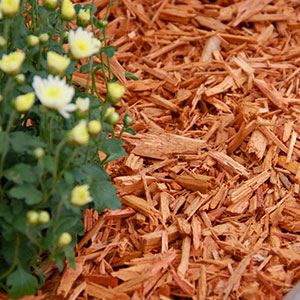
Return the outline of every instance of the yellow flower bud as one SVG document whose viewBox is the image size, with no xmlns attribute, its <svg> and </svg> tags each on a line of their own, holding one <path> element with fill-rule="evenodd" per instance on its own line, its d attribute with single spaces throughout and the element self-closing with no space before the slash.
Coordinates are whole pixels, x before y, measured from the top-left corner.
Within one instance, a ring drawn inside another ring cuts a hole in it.
<svg viewBox="0 0 300 300">
<path fill-rule="evenodd" d="M 15 51 L 17 52 L 13 52 L 7 55 L 5 54 L 3 55 L 0 61 L 0 69 L 7 74 L 11 75 L 15 75 L 19 73 L 24 60 L 25 60 L 25 56 L 24 52 L 20 51 Z"/>
<path fill-rule="evenodd" d="M 87 205 L 86 204 L 92 201 L 92 199 L 89 192 L 89 185 L 79 185 L 72 189 L 71 196 L 70 202 L 74 205 L 79 206 Z"/>
<path fill-rule="evenodd" d="M 120 100 L 124 94 L 126 90 L 124 86 L 119 84 L 115 82 L 111 82 L 107 84 L 107 88 L 108 96 L 109 99 L 112 104 L 117 104 Z"/>
<path fill-rule="evenodd" d="M 54 75 L 58 75 L 63 76 L 70 63 L 70 59 L 66 56 L 60 55 L 55 52 L 51 51 L 50 50 L 47 54 L 47 59 L 48 69 L 50 73 Z"/>
<path fill-rule="evenodd" d="M 84 120 L 82 120 L 70 131 L 69 136 L 70 141 L 80 145 L 84 145 L 88 144 L 89 140 L 89 135 L 87 127 L 87 122 Z"/>
<path fill-rule="evenodd" d="M 95 135 L 99 134 L 100 130 L 101 132 L 102 127 L 100 121 L 96 120 L 91 120 L 88 124 L 88 130 L 91 135 Z"/>
<path fill-rule="evenodd" d="M 63 232 L 60 236 L 58 240 L 57 245 L 61 248 L 62 248 L 69 245 L 72 241 L 72 236 L 67 232 Z"/>
<path fill-rule="evenodd" d="M 91 17 L 91 12 L 88 8 L 87 10 L 85 9 L 80 9 L 79 13 L 78 14 L 77 19 L 78 25 L 85 27 L 90 23 Z"/>
<path fill-rule="evenodd" d="M 17 111 L 22 113 L 27 111 L 33 106 L 35 99 L 35 95 L 33 92 L 23 95 L 17 96 L 14 101 L 14 106 Z"/>
<path fill-rule="evenodd" d="M 39 37 L 39 41 L 43 44 L 47 43 L 49 40 L 49 35 L 46 33 L 42 33 L 44 34 L 40 34 Z"/>
<path fill-rule="evenodd" d="M 69 21 L 74 19 L 76 16 L 76 12 L 74 7 L 71 1 L 69 0 L 63 0 L 62 3 L 61 11 L 61 15 L 62 19 Z"/>
<path fill-rule="evenodd" d="M 38 222 L 39 217 L 39 213 L 37 211 L 31 210 L 32 211 L 28 211 L 26 215 L 27 220 L 27 224 L 28 223 L 32 225 L 37 224 Z"/>
<path fill-rule="evenodd" d="M 42 224 L 45 224 L 49 222 L 50 220 L 50 214 L 46 211 L 40 211 L 39 213 L 38 222 Z"/>
<path fill-rule="evenodd" d="M 39 45 L 39 38 L 37 36 L 33 35 L 29 35 L 28 37 L 27 35 L 26 42 L 28 47 L 32 48 L 38 45 Z"/>
<path fill-rule="evenodd" d="M 5 16 L 9 16 L 10 17 L 14 16 L 18 13 L 20 5 L 20 0 L 1 0 L 0 5 L 0 10 Z"/>
<path fill-rule="evenodd" d="M 44 149 L 40 147 L 38 147 L 34 149 L 33 154 L 35 157 L 35 158 L 39 159 L 43 157 L 45 153 Z"/>
<path fill-rule="evenodd" d="M 43 2 L 43 6 L 49 10 L 54 10 L 56 8 L 57 4 L 57 0 L 44 0 Z"/>
</svg>

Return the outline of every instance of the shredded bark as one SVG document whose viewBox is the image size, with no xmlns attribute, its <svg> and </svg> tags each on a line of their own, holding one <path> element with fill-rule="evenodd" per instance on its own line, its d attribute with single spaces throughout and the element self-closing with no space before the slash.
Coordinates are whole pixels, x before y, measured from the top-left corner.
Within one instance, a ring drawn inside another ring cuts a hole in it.
<svg viewBox="0 0 300 300">
<path fill-rule="evenodd" d="M 57 299 L 61 296 L 74 299 L 281 299 L 300 279 L 300 204 L 299 199 L 300 185 L 300 118 L 300 47 L 300 6 L 297 0 L 273 0 L 217 1 L 213 4 L 194 0 L 173 1 L 169 0 L 125 0 L 119 5 L 113 6 L 110 17 L 113 21 L 107 26 L 111 43 L 119 48 L 111 67 L 127 88 L 127 92 L 118 108 L 121 115 L 129 112 L 135 121 L 133 126 L 138 135 L 123 134 L 128 156 L 106 166 L 120 194 L 123 208 L 117 211 L 106 211 L 102 216 L 88 209 L 84 218 L 86 234 L 77 246 L 75 271 L 67 267 L 55 289 L 46 291 L 45 299 Z M 99 16 L 103 16 L 107 1 L 95 1 Z M 96 82 L 100 93 L 105 92 L 100 72 Z M 125 79 L 125 70 L 139 77 L 137 81 Z M 85 74 L 75 73 L 75 81 L 86 80 Z"/>
</svg>

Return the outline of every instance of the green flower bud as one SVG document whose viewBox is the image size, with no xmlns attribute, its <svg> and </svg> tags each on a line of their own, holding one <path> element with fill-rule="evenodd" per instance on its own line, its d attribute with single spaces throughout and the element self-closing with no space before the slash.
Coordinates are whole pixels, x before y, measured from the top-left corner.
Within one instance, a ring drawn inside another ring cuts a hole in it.
<svg viewBox="0 0 300 300">
<path fill-rule="evenodd" d="M 28 224 L 33 225 L 38 223 L 39 215 L 40 214 L 36 211 L 33 210 L 29 211 L 28 211 L 26 215 L 27 221 Z"/>
<path fill-rule="evenodd" d="M 28 37 L 27 35 L 26 42 L 28 47 L 32 48 L 38 45 L 39 45 L 39 38 L 37 36 L 33 35 L 29 35 Z"/>
<path fill-rule="evenodd" d="M 14 77 L 14 78 L 16 82 L 20 85 L 24 84 L 26 82 L 26 78 L 24 74 L 19 74 Z"/>
<path fill-rule="evenodd" d="M 46 33 L 41 34 L 39 35 L 39 39 L 40 43 L 44 44 L 48 42 L 49 40 L 49 35 Z"/>
<path fill-rule="evenodd" d="M 124 124 L 125 126 L 129 126 L 133 123 L 133 119 L 128 115 L 126 114 L 123 119 Z"/>
<path fill-rule="evenodd" d="M 60 236 L 57 243 L 58 247 L 62 248 L 68 246 L 72 241 L 72 236 L 67 232 L 63 232 Z"/>
<path fill-rule="evenodd" d="M 109 115 L 106 121 L 108 123 L 114 126 L 115 125 L 118 123 L 119 118 L 119 114 L 116 112 L 114 112 L 110 115 Z"/>
<path fill-rule="evenodd" d="M 54 10 L 56 8 L 57 4 L 57 0 L 45 0 L 43 1 L 43 5 L 46 9 L 50 10 Z"/>
<path fill-rule="evenodd" d="M 50 215 L 47 211 L 43 210 L 44 211 L 40 211 L 39 214 L 38 218 L 38 222 L 42 224 L 47 224 L 50 220 Z"/>
<path fill-rule="evenodd" d="M 6 39 L 2 36 L 0 36 L 0 48 L 1 48 L 5 47 L 7 43 Z"/>
<path fill-rule="evenodd" d="M 77 22 L 79 26 L 85 27 L 90 23 L 91 17 L 91 11 L 88 9 L 80 9 L 80 10 L 77 17 Z"/>
<path fill-rule="evenodd" d="M 33 153 L 35 158 L 38 159 L 42 158 L 44 156 L 45 152 L 43 148 L 39 147 L 35 148 L 37 149 L 34 149 Z"/>
</svg>

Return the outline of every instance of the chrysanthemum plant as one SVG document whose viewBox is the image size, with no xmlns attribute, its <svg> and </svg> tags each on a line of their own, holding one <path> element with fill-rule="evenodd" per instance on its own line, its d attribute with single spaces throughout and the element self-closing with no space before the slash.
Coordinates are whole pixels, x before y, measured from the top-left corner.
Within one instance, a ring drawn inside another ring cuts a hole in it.
<svg viewBox="0 0 300 300">
<path fill-rule="evenodd" d="M 91 4 L 82 7 L 78 5 L 74 6 L 70 0 L 26 0 L 0 0 L 0 182 L 0 289 L 14 298 L 33 293 L 44 283 L 44 277 L 41 267 L 45 260 L 53 260 L 61 271 L 66 261 L 74 266 L 74 247 L 79 236 L 83 234 L 82 217 L 82 210 L 91 206 L 100 212 L 107 208 L 118 208 L 120 203 L 110 179 L 104 168 L 105 164 L 124 155 L 120 134 L 116 137 L 114 130 L 119 118 L 114 106 L 124 94 L 124 88 L 111 73 L 108 62 L 116 49 L 107 45 L 105 30 L 107 19 L 99 20 L 93 16 L 97 9 Z M 103 100 L 97 91 L 95 77 L 100 72 L 107 89 L 107 95 Z M 74 72 L 86 73 L 87 82 L 84 87 L 72 79 Z M 130 130 L 131 117 L 124 115 L 121 133 Z M 100 150 L 106 157 L 100 161 L 98 155 Z"/>
</svg>

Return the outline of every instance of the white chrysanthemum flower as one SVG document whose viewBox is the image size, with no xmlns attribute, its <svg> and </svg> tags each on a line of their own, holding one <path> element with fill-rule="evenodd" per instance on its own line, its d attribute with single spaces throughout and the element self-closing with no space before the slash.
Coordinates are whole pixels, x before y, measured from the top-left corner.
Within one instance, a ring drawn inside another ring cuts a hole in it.
<svg viewBox="0 0 300 300">
<path fill-rule="evenodd" d="M 99 40 L 95 38 L 94 38 L 92 33 L 84 30 L 80 27 L 75 31 L 71 30 L 70 31 L 68 35 L 68 39 L 72 56 L 76 59 L 80 59 L 89 57 L 99 52 L 101 44 Z"/>
<path fill-rule="evenodd" d="M 90 103 L 90 99 L 86 97 L 87 98 L 83 98 L 79 97 L 76 100 L 76 107 L 78 111 L 78 112 L 82 113 L 86 113 L 89 109 Z"/>
<path fill-rule="evenodd" d="M 57 110 L 64 118 L 69 118 L 71 112 L 76 109 L 76 105 L 71 103 L 72 99 L 74 95 L 74 88 L 68 85 L 65 80 L 60 78 L 57 76 L 55 77 L 50 75 L 45 79 L 38 76 L 34 76 L 32 85 L 38 98 L 43 105 L 51 109 Z"/>
</svg>

